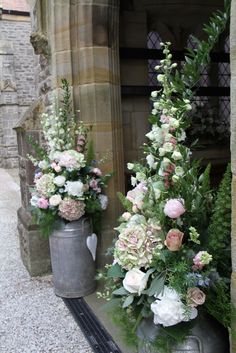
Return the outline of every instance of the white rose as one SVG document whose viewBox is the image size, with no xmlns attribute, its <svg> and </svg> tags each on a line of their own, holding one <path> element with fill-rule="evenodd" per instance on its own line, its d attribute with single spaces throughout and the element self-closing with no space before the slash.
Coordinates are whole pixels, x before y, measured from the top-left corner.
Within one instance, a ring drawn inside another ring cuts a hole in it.
<svg viewBox="0 0 236 353">
<path fill-rule="evenodd" d="M 84 184 L 80 181 L 67 181 L 65 185 L 65 190 L 68 194 L 68 195 L 72 196 L 81 197 L 83 194 L 84 188 Z"/>
<path fill-rule="evenodd" d="M 123 285 L 126 290 L 130 293 L 138 293 L 139 296 L 141 293 L 146 287 L 148 279 L 148 275 L 140 270 L 136 268 L 134 268 L 127 272 L 123 281 Z"/>
<path fill-rule="evenodd" d="M 54 184 L 58 186 L 58 187 L 62 187 L 65 183 L 66 179 L 64 176 L 60 176 L 60 175 L 54 178 Z"/>
<path fill-rule="evenodd" d="M 154 102 L 153 105 L 154 109 L 159 109 L 160 103 L 158 102 Z"/>
<path fill-rule="evenodd" d="M 180 152 L 178 151 L 174 151 L 172 155 L 172 158 L 177 161 L 178 160 L 182 159 L 182 156 Z"/>
<path fill-rule="evenodd" d="M 102 210 L 106 210 L 108 205 L 108 197 L 106 195 L 102 194 L 101 193 L 98 197 Z"/>
<path fill-rule="evenodd" d="M 56 194 L 52 196 L 51 196 L 49 200 L 49 204 L 52 206 L 58 206 L 61 202 L 62 200 L 61 195 Z"/>
</svg>

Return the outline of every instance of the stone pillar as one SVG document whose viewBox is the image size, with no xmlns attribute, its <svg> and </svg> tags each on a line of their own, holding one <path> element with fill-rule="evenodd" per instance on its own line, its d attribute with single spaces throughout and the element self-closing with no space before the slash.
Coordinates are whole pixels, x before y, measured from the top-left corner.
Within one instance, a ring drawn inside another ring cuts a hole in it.
<svg viewBox="0 0 236 353">
<path fill-rule="evenodd" d="M 231 157 L 232 177 L 233 175 L 232 184 L 232 231 L 231 235 L 232 257 L 232 270 L 231 293 L 232 303 L 236 308 L 236 0 L 232 0 L 231 5 L 230 43 L 230 51 L 231 73 L 231 131 Z M 236 340 L 232 334 L 232 342 L 231 351 L 232 353 L 236 352 Z M 234 315 L 232 322 L 232 329 L 236 331 L 236 320 Z"/>
<path fill-rule="evenodd" d="M 17 164 L 17 153 L 15 132 L 12 129 L 16 123 L 19 117 L 18 106 L 18 96 L 16 84 L 15 70 L 14 59 L 14 51 L 12 43 L 4 40 L 0 40 L 0 167 L 7 168 L 14 168 Z"/>
<path fill-rule="evenodd" d="M 51 82 L 50 55 L 49 40 L 45 34 L 46 29 L 41 26 L 47 13 L 47 19 L 50 23 L 50 18 L 48 8 L 41 8 L 39 0 L 33 2 L 31 10 L 32 12 L 32 32 L 30 40 L 35 52 L 39 57 L 36 77 L 37 93 L 37 99 L 25 113 L 22 118 L 15 127 L 17 134 L 19 161 L 19 171 L 22 203 L 21 207 L 18 211 L 18 228 L 20 244 L 21 258 L 30 275 L 35 276 L 44 274 L 50 272 L 51 268 L 48 239 L 43 238 L 33 221 L 29 209 L 29 203 L 30 197 L 29 188 L 33 185 L 34 168 L 32 164 L 27 158 L 27 154 L 33 154 L 32 148 L 27 142 L 27 136 L 31 135 L 35 140 L 41 144 L 42 135 L 41 131 L 40 118 L 41 114 L 45 111 L 50 103 Z"/>
<path fill-rule="evenodd" d="M 75 108 L 80 110 L 80 120 L 84 121 L 88 126 L 91 126 L 91 137 L 94 143 L 94 149 L 98 160 L 102 158 L 104 161 L 101 167 L 104 173 L 113 171 L 114 175 L 106 192 L 109 198 L 109 206 L 107 211 L 103 213 L 102 233 L 99 239 L 98 260 L 98 267 L 102 266 L 106 262 L 105 255 L 106 250 L 111 244 L 113 236 L 113 229 L 120 212 L 120 206 L 116 195 L 117 191 L 124 191 L 124 177 L 123 144 L 120 87 L 119 48 L 119 0 L 73 0 L 71 8 L 71 38 L 70 40 L 72 48 L 72 68 L 74 99 Z"/>
</svg>

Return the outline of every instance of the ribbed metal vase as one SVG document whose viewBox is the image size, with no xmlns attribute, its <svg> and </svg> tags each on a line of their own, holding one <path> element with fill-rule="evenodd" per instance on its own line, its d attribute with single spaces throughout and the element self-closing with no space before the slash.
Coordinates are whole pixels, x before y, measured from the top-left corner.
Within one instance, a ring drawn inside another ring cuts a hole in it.
<svg viewBox="0 0 236 353">
<path fill-rule="evenodd" d="M 55 227 L 49 239 L 52 266 L 54 289 L 56 295 L 66 298 L 74 298 L 86 296 L 94 291 L 96 286 L 95 277 L 95 263 L 91 254 L 86 244 L 87 237 L 91 235 L 91 226 L 88 218 L 83 217 L 77 221 L 66 223 L 59 221 L 55 224 Z"/>
<path fill-rule="evenodd" d="M 229 353 L 229 340 L 228 331 L 214 319 L 207 315 L 200 315 L 194 320 L 190 335 L 188 335 L 185 342 L 179 345 L 174 349 L 173 348 L 172 353 Z M 138 353 L 160 353 L 150 344 L 157 338 L 159 329 L 158 326 L 154 325 L 153 320 L 147 319 L 148 320 L 143 320 L 138 328 L 137 333 L 142 342 L 139 348 Z"/>
</svg>

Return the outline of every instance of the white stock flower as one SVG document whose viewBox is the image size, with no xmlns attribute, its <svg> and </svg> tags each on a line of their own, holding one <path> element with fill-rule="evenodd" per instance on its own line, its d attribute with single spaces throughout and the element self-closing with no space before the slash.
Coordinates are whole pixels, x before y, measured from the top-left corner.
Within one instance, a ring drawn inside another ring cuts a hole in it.
<svg viewBox="0 0 236 353">
<path fill-rule="evenodd" d="M 169 123 L 171 127 L 176 128 L 180 127 L 179 126 L 179 121 L 178 120 L 174 118 L 170 118 L 170 119 Z"/>
<path fill-rule="evenodd" d="M 67 181 L 65 185 L 65 190 L 68 194 L 68 195 L 72 196 L 81 197 L 83 194 L 84 188 L 84 184 L 80 181 Z"/>
<path fill-rule="evenodd" d="M 180 135 L 179 133 L 177 138 L 179 142 L 184 141 L 185 141 L 186 137 L 186 134 L 184 130 L 181 130 L 181 131 Z"/>
<path fill-rule="evenodd" d="M 159 150 L 159 154 L 161 157 L 165 155 L 166 151 L 163 147 L 160 147 Z"/>
<path fill-rule="evenodd" d="M 166 152 L 172 152 L 174 148 L 173 144 L 169 142 L 165 142 L 167 143 L 164 143 L 163 148 Z"/>
<path fill-rule="evenodd" d="M 56 195 L 51 196 L 49 200 L 49 204 L 52 206 L 58 206 L 60 204 L 62 200 L 61 195 L 57 194 L 54 194 Z"/>
<path fill-rule="evenodd" d="M 151 97 L 156 98 L 158 93 L 157 91 L 152 91 L 151 93 Z"/>
<path fill-rule="evenodd" d="M 141 293 L 146 287 L 148 279 L 148 275 L 137 268 L 133 268 L 127 272 L 123 281 L 123 285 L 126 290 L 130 293 L 138 293 L 139 296 Z"/>
<path fill-rule="evenodd" d="M 157 109 L 152 109 L 151 114 L 153 115 L 157 115 L 158 112 Z"/>
<path fill-rule="evenodd" d="M 178 151 L 174 151 L 172 155 L 172 158 L 177 161 L 177 160 L 181 160 L 182 158 L 182 154 Z"/>
<path fill-rule="evenodd" d="M 127 166 L 128 170 L 132 170 L 134 168 L 134 164 L 132 163 L 127 163 Z"/>
<path fill-rule="evenodd" d="M 157 167 L 157 163 L 156 163 L 153 155 L 151 154 L 149 154 L 146 158 L 148 164 L 151 169 L 155 169 Z"/>
<path fill-rule="evenodd" d="M 178 165 L 175 169 L 175 174 L 178 176 L 183 176 L 184 172 L 183 168 L 179 166 Z"/>
<path fill-rule="evenodd" d="M 65 184 L 66 178 L 63 176 L 60 175 L 54 178 L 54 184 L 58 186 L 59 187 L 61 187 Z"/>
</svg>

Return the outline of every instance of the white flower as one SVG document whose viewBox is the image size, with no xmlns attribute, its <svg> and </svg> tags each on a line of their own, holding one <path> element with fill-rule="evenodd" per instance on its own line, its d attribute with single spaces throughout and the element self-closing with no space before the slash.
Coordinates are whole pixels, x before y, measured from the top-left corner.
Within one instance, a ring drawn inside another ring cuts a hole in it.
<svg viewBox="0 0 236 353">
<path fill-rule="evenodd" d="M 157 163 L 156 163 L 153 155 L 151 154 L 149 154 L 146 158 L 148 164 L 151 169 L 155 169 L 157 167 Z"/>
<path fill-rule="evenodd" d="M 175 174 L 178 176 L 183 176 L 184 172 L 183 168 L 179 166 L 178 165 L 175 169 Z"/>
<path fill-rule="evenodd" d="M 178 120 L 174 118 L 170 118 L 169 122 L 170 126 L 174 128 L 178 128 L 179 126 L 179 121 Z"/>
<path fill-rule="evenodd" d="M 176 175 L 173 175 L 172 178 L 172 180 L 174 183 L 179 181 L 180 177 Z"/>
<path fill-rule="evenodd" d="M 157 115 L 158 112 L 157 109 L 152 109 L 151 114 L 153 115 Z"/>
<path fill-rule="evenodd" d="M 166 152 L 172 152 L 174 148 L 173 144 L 169 142 L 165 142 L 167 143 L 164 143 L 163 148 Z"/>
<path fill-rule="evenodd" d="M 194 319 L 197 315 L 197 310 L 192 310 L 188 307 L 189 310 L 187 310 L 186 306 L 181 302 L 179 294 L 175 290 L 168 287 L 164 285 L 164 289 L 161 294 L 157 296 L 157 300 L 151 304 L 151 309 L 154 314 L 154 324 L 161 324 L 166 327 L 175 325 L 183 321 L 188 321 Z"/>
<path fill-rule="evenodd" d="M 148 275 L 137 268 L 133 268 L 127 272 L 123 281 L 123 285 L 126 290 L 130 293 L 138 293 L 139 296 L 141 293 L 146 287 L 148 279 Z"/>
<path fill-rule="evenodd" d="M 128 169 L 131 170 L 134 168 L 134 164 L 132 163 L 128 163 L 127 166 Z"/>
<path fill-rule="evenodd" d="M 106 195 L 102 194 L 101 193 L 98 197 L 102 210 L 106 210 L 108 205 L 108 197 Z"/>
<path fill-rule="evenodd" d="M 129 212 L 125 212 L 122 214 L 122 218 L 126 221 L 128 221 L 131 217 L 131 213 Z"/>
<path fill-rule="evenodd" d="M 49 167 L 49 163 L 45 160 L 43 160 L 38 163 L 38 167 L 43 170 L 48 168 Z"/>
<path fill-rule="evenodd" d="M 174 151 L 172 155 L 172 158 L 177 161 L 178 160 L 182 159 L 182 156 L 180 152 L 178 151 Z"/>
<path fill-rule="evenodd" d="M 144 181 L 146 180 L 146 174 L 142 172 L 138 172 L 137 171 L 136 176 L 137 181 L 141 181 L 139 182 Z"/>
<path fill-rule="evenodd" d="M 158 102 L 154 102 L 153 105 L 154 109 L 158 109 L 160 107 L 160 103 Z"/>
<path fill-rule="evenodd" d="M 131 184 L 132 186 L 136 186 L 137 182 L 137 179 L 135 177 L 131 176 Z"/>
<path fill-rule="evenodd" d="M 157 91 L 152 91 L 151 93 L 151 97 L 156 98 L 158 93 Z"/>
<path fill-rule="evenodd" d="M 163 82 L 164 80 L 164 75 L 163 74 L 159 74 L 158 76 L 157 74 L 157 79 L 159 82 Z"/>
<path fill-rule="evenodd" d="M 33 195 L 30 200 L 30 204 L 35 207 L 37 207 L 38 203 L 39 197 L 38 195 Z"/>
<path fill-rule="evenodd" d="M 165 155 L 166 151 L 163 147 L 160 147 L 159 150 L 159 154 L 161 157 Z"/>
<path fill-rule="evenodd" d="M 63 176 L 60 175 L 54 178 L 54 184 L 58 186 L 59 187 L 61 187 L 65 184 L 66 178 Z"/>
<path fill-rule="evenodd" d="M 56 194 L 52 196 L 51 196 L 49 200 L 49 204 L 52 206 L 58 206 L 62 200 L 61 195 L 57 194 Z"/>
<path fill-rule="evenodd" d="M 72 196 L 81 197 L 83 194 L 84 188 L 84 184 L 80 181 L 67 181 L 65 185 L 65 190 L 68 194 L 68 195 Z"/>
<path fill-rule="evenodd" d="M 179 142 L 184 141 L 185 141 L 186 137 L 186 134 L 184 130 L 182 129 L 180 134 L 178 134 L 178 138 L 177 136 Z"/>
</svg>

